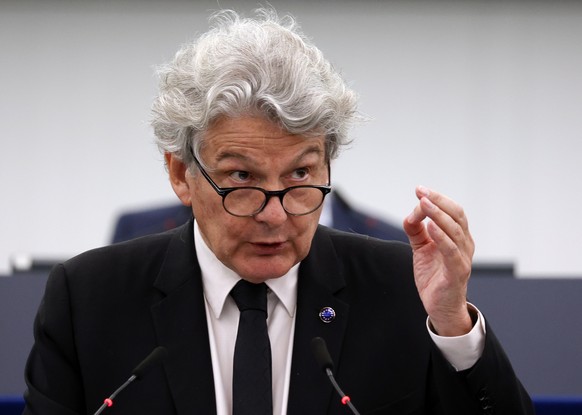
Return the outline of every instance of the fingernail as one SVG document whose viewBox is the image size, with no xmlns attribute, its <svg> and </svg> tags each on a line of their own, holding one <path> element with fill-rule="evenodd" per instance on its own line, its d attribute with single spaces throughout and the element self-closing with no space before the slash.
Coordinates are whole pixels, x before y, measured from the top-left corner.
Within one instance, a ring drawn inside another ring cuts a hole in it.
<svg viewBox="0 0 582 415">
<path fill-rule="evenodd" d="M 420 185 L 417 188 L 419 192 L 420 193 L 424 196 L 428 197 L 430 194 L 430 190 L 424 186 Z"/>
</svg>

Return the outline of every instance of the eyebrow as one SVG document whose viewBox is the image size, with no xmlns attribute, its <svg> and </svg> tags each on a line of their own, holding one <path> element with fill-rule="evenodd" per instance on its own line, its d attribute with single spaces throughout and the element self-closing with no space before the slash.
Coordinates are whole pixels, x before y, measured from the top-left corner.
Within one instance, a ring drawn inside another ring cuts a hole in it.
<svg viewBox="0 0 582 415">
<path fill-rule="evenodd" d="M 247 162 L 253 162 L 253 159 L 243 154 L 235 152 L 228 151 L 224 151 L 219 153 L 216 158 L 217 164 L 223 160 L 232 158 L 241 160 Z M 312 145 L 300 153 L 293 161 L 296 163 L 300 162 L 303 158 L 310 154 L 314 153 L 318 155 L 323 155 L 324 151 L 318 147 L 314 145 Z"/>
</svg>

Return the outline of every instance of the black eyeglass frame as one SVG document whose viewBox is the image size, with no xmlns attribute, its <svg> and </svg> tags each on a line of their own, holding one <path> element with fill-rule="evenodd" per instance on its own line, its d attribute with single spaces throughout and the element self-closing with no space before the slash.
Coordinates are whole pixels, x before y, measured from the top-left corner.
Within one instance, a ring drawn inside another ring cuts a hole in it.
<svg viewBox="0 0 582 415">
<path fill-rule="evenodd" d="M 326 195 L 330 193 L 332 189 L 331 184 L 331 178 L 330 161 L 327 162 L 328 174 L 328 185 L 306 185 L 292 186 L 281 190 L 271 191 L 258 187 L 249 186 L 233 187 L 228 187 L 222 188 L 216 184 L 202 166 L 200 162 L 192 152 L 193 159 L 198 169 L 216 192 L 222 199 L 222 205 L 226 212 L 236 217 L 252 217 L 262 212 L 268 203 L 271 197 L 278 197 L 283 208 L 288 215 L 295 216 L 304 216 L 312 213 L 318 209 L 322 205 Z M 265 195 L 265 199 L 262 205 L 254 212 L 248 215 L 240 215 L 230 212 L 225 206 L 225 199 L 228 194 L 239 189 L 256 190 L 261 192 Z M 299 188 L 314 188 L 321 191 L 323 196 L 320 204 L 311 210 L 305 213 L 298 214 L 287 211 L 283 203 L 284 196 L 290 191 Z"/>
</svg>

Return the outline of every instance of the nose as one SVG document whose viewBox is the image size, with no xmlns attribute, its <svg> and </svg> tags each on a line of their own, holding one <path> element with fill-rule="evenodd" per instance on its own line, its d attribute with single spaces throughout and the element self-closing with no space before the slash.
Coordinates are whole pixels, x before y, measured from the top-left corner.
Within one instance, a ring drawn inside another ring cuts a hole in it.
<svg viewBox="0 0 582 415">
<path fill-rule="evenodd" d="M 273 196 L 268 199 L 268 200 L 262 211 L 255 215 L 254 218 L 258 221 L 267 223 L 273 226 L 279 225 L 286 221 L 288 215 L 284 209 L 282 205 L 281 197 Z"/>
</svg>

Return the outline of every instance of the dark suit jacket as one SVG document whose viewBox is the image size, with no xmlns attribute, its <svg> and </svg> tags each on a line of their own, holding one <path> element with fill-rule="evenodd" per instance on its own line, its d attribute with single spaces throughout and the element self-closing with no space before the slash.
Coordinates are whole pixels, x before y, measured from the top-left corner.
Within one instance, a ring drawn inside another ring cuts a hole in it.
<svg viewBox="0 0 582 415">
<path fill-rule="evenodd" d="M 157 345 L 168 348 L 168 358 L 120 395 L 108 414 L 171 414 L 190 415 L 215 413 L 214 387 L 201 278 L 193 244 L 192 221 L 175 230 L 87 252 L 56 267 L 51 274 L 35 324 L 35 342 L 26 369 L 26 414 L 58 415 L 93 413 L 118 385 L 125 381 L 134 367 Z M 532 414 L 533 410 L 529 398 L 516 378 L 492 331 L 488 327 L 484 355 L 472 369 L 462 373 L 455 373 L 432 343 L 425 327 L 426 316 L 415 287 L 412 273 L 410 248 L 406 244 L 376 240 L 319 227 L 310 252 L 299 268 L 298 301 L 288 411 L 290 415 L 350 413 L 341 403 L 311 354 L 310 345 L 312 337 L 321 336 L 326 340 L 336 367 L 337 380 L 362 414 L 482 414 L 493 408 L 496 414 Z M 325 306 L 332 307 L 338 315 L 332 323 L 324 324 L 317 315 Z"/>
</svg>

